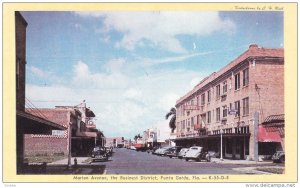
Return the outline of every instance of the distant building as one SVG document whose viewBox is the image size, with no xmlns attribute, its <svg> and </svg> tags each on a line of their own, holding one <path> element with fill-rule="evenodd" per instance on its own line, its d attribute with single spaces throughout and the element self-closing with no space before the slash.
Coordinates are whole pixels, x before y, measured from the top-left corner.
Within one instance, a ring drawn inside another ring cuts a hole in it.
<svg viewBox="0 0 300 188">
<path fill-rule="evenodd" d="M 174 140 L 176 144 L 186 146 L 199 145 L 207 147 L 210 150 L 221 152 L 221 147 L 220 140 L 222 135 L 223 156 L 227 158 L 240 159 L 253 159 L 257 158 L 257 153 L 260 155 L 271 155 L 277 150 L 284 150 L 284 50 L 264 48 L 257 45 L 250 45 L 249 49 L 227 65 L 217 72 L 213 73 L 204 79 L 190 91 L 176 102 L 177 113 L 176 126 L 176 137 Z M 271 126 L 272 122 L 277 121 L 275 117 L 279 117 L 281 123 Z"/>
<path fill-rule="evenodd" d="M 125 141 L 124 137 L 109 137 L 104 140 L 106 140 L 105 143 L 106 146 L 119 147 L 117 146 L 121 147 L 124 147 L 125 143 Z"/>
<path fill-rule="evenodd" d="M 16 64 L 16 138 L 17 174 L 21 174 L 24 173 L 24 169 L 28 167 L 24 160 L 24 134 L 46 134 L 50 135 L 53 130 L 65 130 L 66 128 L 59 124 L 52 122 L 47 119 L 43 117 L 39 117 L 25 112 L 25 105 L 26 101 L 25 94 L 26 67 L 26 28 L 28 24 L 21 14 L 17 10 L 15 13 L 15 26 L 16 60 L 15 58 Z"/>
</svg>

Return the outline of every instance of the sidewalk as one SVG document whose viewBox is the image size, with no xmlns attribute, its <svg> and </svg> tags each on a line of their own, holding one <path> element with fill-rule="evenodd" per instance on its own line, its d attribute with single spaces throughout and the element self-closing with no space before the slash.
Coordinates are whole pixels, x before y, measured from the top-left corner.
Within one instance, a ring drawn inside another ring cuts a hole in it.
<svg viewBox="0 0 300 188">
<path fill-rule="evenodd" d="M 217 163 L 228 164 L 237 164 L 248 165 L 258 164 L 260 165 L 271 164 L 274 162 L 270 161 L 259 161 L 259 162 L 247 160 L 239 160 L 225 159 L 221 160 L 218 158 L 213 158 L 212 157 L 211 162 Z"/>
<path fill-rule="evenodd" d="M 77 161 L 78 166 L 79 165 L 83 164 L 85 165 L 89 164 L 90 160 L 89 162 L 89 157 L 76 157 Z M 49 163 L 46 165 L 67 165 L 68 163 L 68 158 L 66 158 L 61 160 L 60 160 L 52 162 L 53 163 Z M 71 164 L 74 165 L 74 161 L 75 157 L 72 157 L 71 160 Z"/>
</svg>

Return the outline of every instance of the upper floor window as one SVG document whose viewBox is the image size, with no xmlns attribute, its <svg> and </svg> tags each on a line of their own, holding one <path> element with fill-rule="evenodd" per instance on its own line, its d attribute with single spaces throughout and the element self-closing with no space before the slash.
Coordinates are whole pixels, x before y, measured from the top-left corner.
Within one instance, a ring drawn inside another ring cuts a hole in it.
<svg viewBox="0 0 300 188">
<path fill-rule="evenodd" d="M 247 86 L 249 83 L 249 68 L 248 68 L 244 70 L 243 71 L 243 86 Z"/>
<path fill-rule="evenodd" d="M 217 108 L 216 111 L 216 121 L 220 121 L 220 108 Z"/>
<path fill-rule="evenodd" d="M 223 118 L 227 117 L 227 106 L 225 106 L 227 105 L 223 106 Z"/>
<path fill-rule="evenodd" d="M 235 108 L 236 112 L 235 117 L 239 117 L 240 115 L 240 101 L 236 101 L 235 104 Z"/>
<path fill-rule="evenodd" d="M 239 73 L 235 75 L 235 90 L 238 90 L 240 87 L 240 73 Z"/>
<path fill-rule="evenodd" d="M 204 105 L 205 103 L 205 94 L 204 92 L 201 96 L 201 105 Z"/>
<path fill-rule="evenodd" d="M 16 89 L 19 89 L 20 85 L 20 79 L 19 81 L 20 73 L 20 60 L 21 59 L 17 58 L 16 63 Z"/>
<path fill-rule="evenodd" d="M 207 123 L 211 123 L 211 111 L 208 111 L 207 114 Z"/>
<path fill-rule="evenodd" d="M 210 103 L 211 99 L 211 90 L 208 90 L 207 93 L 207 102 Z"/>
<path fill-rule="evenodd" d="M 216 99 L 219 99 L 220 97 L 220 85 L 217 85 L 216 88 Z"/>
<path fill-rule="evenodd" d="M 223 84 L 223 94 L 227 93 L 227 81 L 224 81 Z"/>
<path fill-rule="evenodd" d="M 247 97 L 248 98 L 244 98 L 243 101 L 243 115 L 246 116 L 244 115 L 249 115 L 249 98 Z"/>
</svg>

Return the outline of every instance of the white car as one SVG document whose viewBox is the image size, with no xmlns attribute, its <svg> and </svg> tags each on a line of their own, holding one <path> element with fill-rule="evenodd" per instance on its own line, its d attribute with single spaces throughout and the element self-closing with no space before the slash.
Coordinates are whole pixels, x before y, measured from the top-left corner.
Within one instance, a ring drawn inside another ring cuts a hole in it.
<svg viewBox="0 0 300 188">
<path fill-rule="evenodd" d="M 192 147 L 190 147 L 188 151 L 186 153 L 184 157 L 186 161 L 190 160 L 191 159 L 198 161 L 205 160 L 208 162 L 210 162 L 211 158 L 207 151 L 202 147 L 194 146 Z"/>
</svg>

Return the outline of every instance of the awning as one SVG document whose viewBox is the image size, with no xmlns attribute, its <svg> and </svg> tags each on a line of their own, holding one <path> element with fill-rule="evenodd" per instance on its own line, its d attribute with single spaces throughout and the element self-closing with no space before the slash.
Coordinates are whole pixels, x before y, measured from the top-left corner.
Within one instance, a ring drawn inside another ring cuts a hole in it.
<svg viewBox="0 0 300 188">
<path fill-rule="evenodd" d="M 271 115 L 266 118 L 262 124 L 265 126 L 284 126 L 285 122 L 284 114 L 279 114 L 281 115 Z"/>
<path fill-rule="evenodd" d="M 281 132 L 279 128 L 274 127 L 272 128 L 264 127 L 260 125 L 259 127 L 257 140 L 259 141 L 257 142 L 282 142 Z"/>
</svg>

